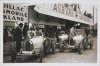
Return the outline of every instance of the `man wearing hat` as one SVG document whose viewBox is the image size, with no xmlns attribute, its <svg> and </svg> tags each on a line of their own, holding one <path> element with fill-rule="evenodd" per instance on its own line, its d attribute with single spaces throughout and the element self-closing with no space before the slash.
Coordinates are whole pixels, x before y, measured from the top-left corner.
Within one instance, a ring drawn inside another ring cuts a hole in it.
<svg viewBox="0 0 100 66">
<path fill-rule="evenodd" d="M 21 46 L 22 37 L 23 31 L 22 29 L 23 25 L 21 22 L 16 28 L 15 31 L 15 35 L 16 47 L 16 51 L 19 52 L 20 52 Z"/>
</svg>

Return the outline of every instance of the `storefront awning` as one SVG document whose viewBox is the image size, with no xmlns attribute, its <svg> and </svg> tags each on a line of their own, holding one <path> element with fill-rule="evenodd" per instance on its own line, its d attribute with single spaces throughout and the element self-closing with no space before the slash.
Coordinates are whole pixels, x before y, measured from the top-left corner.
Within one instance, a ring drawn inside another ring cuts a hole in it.
<svg viewBox="0 0 100 66">
<path fill-rule="evenodd" d="M 47 9 L 38 7 L 37 6 L 33 9 L 39 13 L 41 13 L 47 15 L 48 15 L 59 18 L 69 20 L 76 22 L 83 23 L 84 24 L 93 25 L 93 23 L 91 22 L 89 22 L 76 18 L 65 15 L 55 12 L 51 11 Z"/>
</svg>

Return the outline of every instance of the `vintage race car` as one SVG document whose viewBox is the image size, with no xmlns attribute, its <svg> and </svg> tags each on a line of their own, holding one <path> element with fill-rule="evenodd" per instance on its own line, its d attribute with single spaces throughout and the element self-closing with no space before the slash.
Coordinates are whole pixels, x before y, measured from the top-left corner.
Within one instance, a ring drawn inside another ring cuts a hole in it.
<svg viewBox="0 0 100 66">
<path fill-rule="evenodd" d="M 14 63 L 16 60 L 16 56 L 37 56 L 39 58 L 39 62 L 42 62 L 43 55 L 44 53 L 44 49 L 43 45 L 45 38 L 41 36 L 36 36 L 23 43 L 19 53 L 16 53 L 16 44 L 11 45 L 11 58 Z"/>
<path fill-rule="evenodd" d="M 67 34 L 63 34 L 59 36 L 59 40 L 60 39 L 63 41 L 68 39 L 68 35 Z"/>
<path fill-rule="evenodd" d="M 52 54 L 55 54 L 56 40 L 55 38 L 45 37 L 45 40 L 43 44 L 44 48 L 44 55 L 46 55 L 50 52 L 52 52 Z"/>
<path fill-rule="evenodd" d="M 59 44 L 58 42 L 59 46 L 59 50 L 60 52 L 64 52 L 64 51 L 66 47 L 64 46 L 66 46 L 68 42 L 68 37 L 70 37 L 66 34 L 61 34 L 59 37 Z"/>
<path fill-rule="evenodd" d="M 73 36 L 69 36 L 69 41 L 67 47 L 67 48 L 72 49 L 78 49 L 79 54 L 82 54 L 84 52 L 82 51 L 88 48 L 92 49 L 93 45 L 93 40 L 86 36 L 84 30 L 82 29 L 77 29 L 76 28 L 75 33 Z"/>
</svg>

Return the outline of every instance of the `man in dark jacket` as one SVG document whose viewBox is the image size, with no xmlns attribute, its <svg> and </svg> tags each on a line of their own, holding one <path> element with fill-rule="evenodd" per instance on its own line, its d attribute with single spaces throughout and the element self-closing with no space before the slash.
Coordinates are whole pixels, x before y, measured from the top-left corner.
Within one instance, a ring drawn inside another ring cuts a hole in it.
<svg viewBox="0 0 100 66">
<path fill-rule="evenodd" d="M 27 23 L 25 23 L 23 30 L 23 35 L 25 39 L 26 39 L 28 28 L 29 30 Z"/>
<path fill-rule="evenodd" d="M 4 39 L 3 37 L 4 41 L 4 45 L 6 41 L 7 43 L 8 39 L 8 34 L 7 29 L 8 28 L 4 27 L 4 33 L 3 31 L 4 35 L 3 33 Z"/>
<path fill-rule="evenodd" d="M 22 30 L 23 24 L 21 22 L 18 27 L 16 27 L 15 31 L 15 35 L 16 47 L 16 51 L 19 52 L 20 52 L 21 46 L 22 35 L 23 31 Z"/>
<path fill-rule="evenodd" d="M 85 30 L 86 35 L 88 38 L 89 31 L 88 27 L 86 27 Z"/>
</svg>

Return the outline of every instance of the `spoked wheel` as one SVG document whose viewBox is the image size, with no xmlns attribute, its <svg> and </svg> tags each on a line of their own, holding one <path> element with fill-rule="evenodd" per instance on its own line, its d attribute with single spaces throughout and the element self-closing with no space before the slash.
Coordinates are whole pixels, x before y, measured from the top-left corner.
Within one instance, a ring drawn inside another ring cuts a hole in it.
<svg viewBox="0 0 100 66">
<path fill-rule="evenodd" d="M 52 53 L 55 54 L 55 53 L 56 41 L 53 41 L 52 44 Z"/>
<path fill-rule="evenodd" d="M 64 44 L 63 46 L 62 41 L 60 41 L 59 46 L 59 50 L 60 52 L 64 52 Z"/>
<path fill-rule="evenodd" d="M 84 46 L 84 50 L 88 49 L 89 47 L 89 45 L 88 38 L 84 38 L 83 42 Z"/>
<path fill-rule="evenodd" d="M 86 45 L 86 49 L 90 49 L 90 51 L 93 47 L 93 40 L 88 41 L 88 44 Z"/>
<path fill-rule="evenodd" d="M 85 47 L 85 51 L 87 49 L 90 49 L 90 44 L 88 43 L 89 44 Z"/>
<path fill-rule="evenodd" d="M 83 54 L 84 47 L 82 43 L 80 43 L 78 50 L 79 54 Z"/>
<path fill-rule="evenodd" d="M 43 52 L 43 48 L 40 49 L 39 58 L 39 63 L 42 63 L 44 53 Z"/>
<path fill-rule="evenodd" d="M 93 47 L 93 40 L 91 40 L 90 43 L 90 49 L 94 48 Z"/>
<path fill-rule="evenodd" d="M 43 53 L 44 51 L 44 56 L 48 55 L 46 54 L 49 53 L 50 48 L 50 44 L 49 40 L 46 40 L 44 43 L 43 48 L 44 46 L 44 50 Z"/>
<path fill-rule="evenodd" d="M 10 44 L 11 55 L 11 59 L 14 64 L 16 61 L 16 44 L 12 44 L 11 46 Z"/>
</svg>

